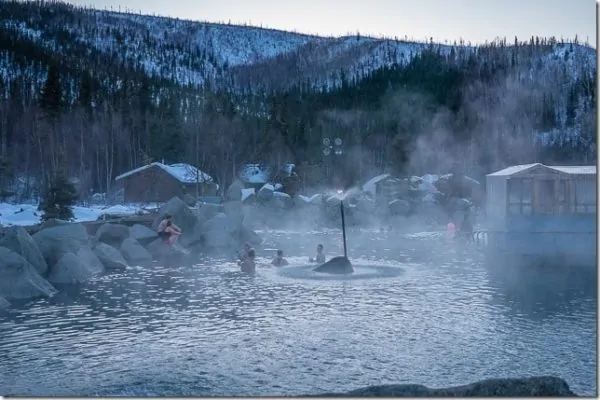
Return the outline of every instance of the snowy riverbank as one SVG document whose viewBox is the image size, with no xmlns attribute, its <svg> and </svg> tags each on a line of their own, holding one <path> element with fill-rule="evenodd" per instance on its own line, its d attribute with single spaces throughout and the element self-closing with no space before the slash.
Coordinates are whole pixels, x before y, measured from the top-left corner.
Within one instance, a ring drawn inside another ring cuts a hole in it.
<svg viewBox="0 0 600 400">
<path fill-rule="evenodd" d="M 102 215 L 127 216 L 143 213 L 147 213 L 149 209 L 154 207 L 133 204 L 131 205 L 115 205 L 109 206 L 103 205 L 77 206 L 73 206 L 74 222 L 82 222 L 98 220 Z M 42 212 L 38 210 L 38 204 L 20 204 L 0 203 L 0 226 L 29 226 L 39 224 Z"/>
</svg>

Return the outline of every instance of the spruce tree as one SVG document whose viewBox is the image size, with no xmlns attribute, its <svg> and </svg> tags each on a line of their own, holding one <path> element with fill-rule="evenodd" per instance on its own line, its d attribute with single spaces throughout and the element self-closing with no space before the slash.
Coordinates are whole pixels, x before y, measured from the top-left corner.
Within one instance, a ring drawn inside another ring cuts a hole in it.
<svg viewBox="0 0 600 400">
<path fill-rule="evenodd" d="M 74 217 L 72 207 L 78 198 L 75 186 L 66 178 L 64 174 L 58 173 L 52 180 L 39 206 L 39 210 L 44 212 L 41 218 L 43 222 L 51 219 L 72 220 Z"/>
</svg>

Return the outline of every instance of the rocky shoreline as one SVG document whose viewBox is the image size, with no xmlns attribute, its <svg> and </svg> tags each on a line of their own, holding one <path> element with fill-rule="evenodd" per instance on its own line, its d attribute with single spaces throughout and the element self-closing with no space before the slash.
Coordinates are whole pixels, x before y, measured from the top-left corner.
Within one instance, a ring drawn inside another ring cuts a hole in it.
<svg viewBox="0 0 600 400">
<path fill-rule="evenodd" d="M 327 393 L 302 397 L 577 397 L 565 380 L 551 376 L 537 376 L 539 377 L 493 379 L 488 379 L 465 385 L 445 388 L 433 389 L 419 384 L 397 384 L 370 386 L 343 393 Z"/>
<path fill-rule="evenodd" d="M 50 297 L 58 292 L 55 285 L 81 283 L 112 270 L 123 270 L 132 265 L 147 265 L 155 261 L 167 262 L 173 259 L 181 263 L 192 260 L 202 254 L 213 252 L 232 253 L 245 241 L 257 246 L 263 241 L 257 234 L 244 225 L 241 201 L 233 201 L 220 205 L 205 205 L 199 208 L 192 208 L 175 196 L 159 210 L 150 227 L 139 223 L 130 226 L 112 222 L 102 223 L 92 235 L 83 223 L 73 223 L 57 220 L 49 220 L 32 230 L 17 226 L 6 229 L 0 241 L 0 309 L 9 307 L 12 301 L 44 296 Z M 184 232 L 180 239 L 181 245 L 189 250 L 189 254 L 176 253 L 158 238 L 155 229 L 166 213 L 172 215 L 174 223 L 181 227 Z"/>
</svg>

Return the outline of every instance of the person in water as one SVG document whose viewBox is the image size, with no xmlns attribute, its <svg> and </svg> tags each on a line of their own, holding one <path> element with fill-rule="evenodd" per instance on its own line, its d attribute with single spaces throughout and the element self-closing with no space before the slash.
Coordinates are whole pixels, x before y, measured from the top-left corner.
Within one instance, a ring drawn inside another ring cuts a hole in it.
<svg viewBox="0 0 600 400">
<path fill-rule="evenodd" d="M 447 233 L 447 237 L 450 239 L 454 239 L 456 235 L 456 227 L 452 220 L 450 220 L 447 225 L 446 229 Z"/>
<path fill-rule="evenodd" d="M 245 273 L 255 273 L 256 269 L 255 258 L 255 250 L 252 248 L 250 248 L 247 254 L 247 256 L 244 260 L 239 262 L 240 268 L 241 266 L 241 271 Z"/>
<path fill-rule="evenodd" d="M 273 259 L 271 264 L 277 267 L 280 267 L 289 265 L 288 261 L 284 258 L 283 257 L 283 252 L 280 248 L 278 251 L 277 249 L 276 257 Z"/>
<path fill-rule="evenodd" d="M 309 262 L 325 263 L 326 259 L 326 258 L 323 251 L 324 249 L 322 244 L 318 244 L 317 248 L 317 252 L 315 258 L 309 258 Z"/>
<path fill-rule="evenodd" d="M 460 233 L 462 240 L 463 240 L 468 243 L 472 242 L 473 238 L 473 225 L 470 216 L 468 212 L 467 211 L 464 215 L 462 222 L 460 226 Z"/>
<path fill-rule="evenodd" d="M 241 253 L 238 253 L 239 262 L 243 262 L 248 256 L 249 251 L 252 249 L 251 245 L 247 242 L 245 243 L 244 244 Z"/>
<path fill-rule="evenodd" d="M 157 228 L 157 232 L 159 237 L 166 243 L 172 245 L 182 232 L 180 228 L 172 222 L 172 217 L 170 214 L 166 214 L 164 218 L 160 223 Z"/>
</svg>

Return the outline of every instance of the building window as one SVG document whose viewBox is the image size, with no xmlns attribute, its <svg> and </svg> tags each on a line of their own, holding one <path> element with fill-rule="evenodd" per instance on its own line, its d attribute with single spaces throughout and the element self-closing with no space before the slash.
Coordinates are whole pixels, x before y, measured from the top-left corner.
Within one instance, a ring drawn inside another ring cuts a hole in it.
<svg viewBox="0 0 600 400">
<path fill-rule="evenodd" d="M 565 180 L 556 181 L 557 195 L 556 197 L 557 201 L 558 213 L 559 215 L 566 214 L 573 212 L 573 209 L 569 201 L 568 182 Z"/>
<path fill-rule="evenodd" d="M 536 214 L 555 214 L 555 181 L 546 179 L 544 180 L 540 180 L 536 182 L 538 191 L 537 190 L 536 203 Z"/>
<path fill-rule="evenodd" d="M 508 192 L 508 214 L 515 214 L 532 215 L 532 202 L 533 198 L 532 183 L 531 179 L 509 179 L 507 188 Z"/>
<path fill-rule="evenodd" d="M 596 189 L 596 182 L 591 180 L 577 180 L 573 182 L 573 189 L 571 195 L 571 200 L 573 211 L 576 213 L 586 214 L 591 213 L 595 213 L 596 209 L 597 196 Z"/>
<path fill-rule="evenodd" d="M 521 209 L 521 213 L 525 215 L 531 215 L 533 212 L 533 188 L 531 179 L 522 179 L 522 186 Z"/>
</svg>

